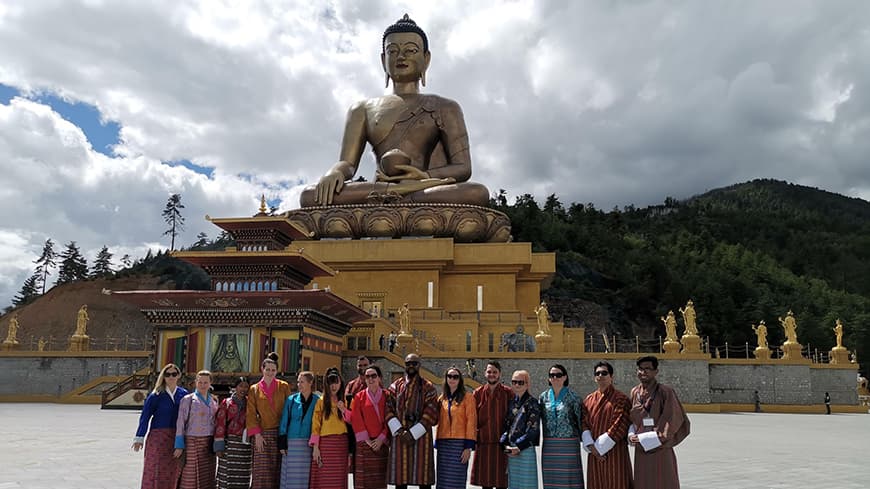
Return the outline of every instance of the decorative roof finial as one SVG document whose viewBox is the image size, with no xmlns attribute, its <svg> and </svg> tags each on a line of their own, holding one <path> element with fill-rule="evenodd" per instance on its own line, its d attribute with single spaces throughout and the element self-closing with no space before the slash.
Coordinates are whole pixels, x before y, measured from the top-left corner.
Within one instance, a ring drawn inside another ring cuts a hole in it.
<svg viewBox="0 0 870 489">
<path fill-rule="evenodd" d="M 265 196 L 263 193 L 261 196 L 261 201 L 259 209 L 260 214 L 266 214 L 268 210 L 266 202 Z"/>
</svg>

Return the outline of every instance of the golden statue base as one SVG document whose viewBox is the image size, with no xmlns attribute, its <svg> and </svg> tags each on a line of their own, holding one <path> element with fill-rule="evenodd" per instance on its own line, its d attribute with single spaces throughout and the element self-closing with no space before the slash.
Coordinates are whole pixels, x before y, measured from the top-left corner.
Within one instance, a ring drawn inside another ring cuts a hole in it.
<svg viewBox="0 0 870 489">
<path fill-rule="evenodd" d="M 845 364 L 849 363 L 849 351 L 845 347 L 839 346 L 833 348 L 830 352 L 830 357 L 829 364 Z"/>
<path fill-rule="evenodd" d="M 665 341 L 663 345 L 664 355 L 675 355 L 679 354 L 681 348 L 681 344 L 677 341 Z"/>
<path fill-rule="evenodd" d="M 85 335 L 74 335 L 70 337 L 69 350 L 73 352 L 80 351 L 89 351 L 89 336 Z"/>
<path fill-rule="evenodd" d="M 700 346 L 702 341 L 700 337 L 696 335 L 683 335 L 680 341 L 682 345 L 681 354 L 698 354 L 702 353 Z"/>
<path fill-rule="evenodd" d="M 802 347 L 799 343 L 791 342 L 785 342 L 782 346 L 783 355 L 781 360 L 799 360 L 803 359 L 802 354 Z"/>
<path fill-rule="evenodd" d="M 771 350 L 766 347 L 757 347 L 754 351 L 754 355 L 756 359 L 763 360 L 770 360 L 771 356 Z"/>
<path fill-rule="evenodd" d="M 551 351 L 552 335 L 540 332 L 535 335 L 536 345 L 536 351 L 539 352 L 547 353 Z"/>
<path fill-rule="evenodd" d="M 432 237 L 453 238 L 456 243 L 489 242 L 509 242 L 511 225 L 509 218 L 504 213 L 480 206 L 440 203 L 424 204 L 377 204 L 339 205 L 310 207 L 289 211 L 284 215 L 288 220 L 305 230 L 310 239 L 330 238 L 339 239 L 422 237 Z"/>
<path fill-rule="evenodd" d="M 19 346 L 19 342 L 16 340 L 10 340 L 6 339 L 1 345 L 0 343 L 0 351 L 11 351 L 17 349 Z"/>
<path fill-rule="evenodd" d="M 416 345 L 414 337 L 410 334 L 406 332 L 400 332 L 396 337 L 396 343 L 398 352 L 400 352 L 401 356 L 416 352 Z"/>
</svg>

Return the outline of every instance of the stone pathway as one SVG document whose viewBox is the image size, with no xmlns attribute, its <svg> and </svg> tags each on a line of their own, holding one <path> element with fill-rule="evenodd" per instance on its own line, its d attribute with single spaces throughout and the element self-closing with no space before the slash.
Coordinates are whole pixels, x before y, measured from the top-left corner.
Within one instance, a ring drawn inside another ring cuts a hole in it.
<svg viewBox="0 0 870 489">
<path fill-rule="evenodd" d="M 863 489 L 870 486 L 870 415 L 720 414 L 690 414 L 692 433 L 676 450 L 683 489 L 762 489 L 810 487 L 826 487 L 840 489 Z M 139 488 L 143 453 L 134 453 L 130 448 L 139 412 L 125 411 L 102 411 L 96 406 L 41 404 L 0 404 L 0 489 L 108 489 Z"/>
</svg>

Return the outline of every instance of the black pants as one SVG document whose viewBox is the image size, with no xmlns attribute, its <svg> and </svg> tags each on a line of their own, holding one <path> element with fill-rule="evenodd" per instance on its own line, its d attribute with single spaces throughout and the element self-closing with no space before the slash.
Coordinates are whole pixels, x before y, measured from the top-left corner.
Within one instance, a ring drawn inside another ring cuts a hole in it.
<svg viewBox="0 0 870 489">
<path fill-rule="evenodd" d="M 827 404 L 826 402 L 826 414 L 830 415 L 831 413 L 831 409 L 830 404 Z"/>
<path fill-rule="evenodd" d="M 398 489 L 407 489 L 408 487 L 408 485 L 396 485 L 395 488 Z M 421 489 L 431 489 L 431 485 L 419 485 L 418 487 Z"/>
</svg>

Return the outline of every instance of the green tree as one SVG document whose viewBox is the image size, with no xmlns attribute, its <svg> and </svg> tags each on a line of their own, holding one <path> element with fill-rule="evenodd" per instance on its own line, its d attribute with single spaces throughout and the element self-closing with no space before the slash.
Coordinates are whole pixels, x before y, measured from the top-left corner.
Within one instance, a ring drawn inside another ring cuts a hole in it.
<svg viewBox="0 0 870 489">
<path fill-rule="evenodd" d="M 67 244 L 65 250 L 58 256 L 61 260 L 58 274 L 58 278 L 55 285 L 60 285 L 88 278 L 88 268 L 86 259 L 81 253 L 75 241 L 72 241 Z"/>
<path fill-rule="evenodd" d="M 37 298 L 40 294 L 38 288 L 38 283 L 40 279 L 39 273 L 35 273 L 26 279 L 18 295 L 13 298 L 12 304 L 16 307 L 28 304 Z"/>
<path fill-rule="evenodd" d="M 41 288 L 41 293 L 44 294 L 48 276 L 52 268 L 56 267 L 56 261 L 57 255 L 54 249 L 54 243 L 50 238 L 45 241 L 41 255 L 34 263 L 37 265 L 36 270 L 36 275 L 38 275 L 37 286 Z"/>
<path fill-rule="evenodd" d="M 111 267 L 111 261 L 113 254 L 108 249 L 104 244 L 104 246 L 97 255 L 92 270 L 91 275 L 94 277 L 111 277 L 114 273 Z"/>
<path fill-rule="evenodd" d="M 197 240 L 192 246 L 193 249 L 202 248 L 208 246 L 209 242 L 207 234 L 205 232 L 201 232 L 197 234 Z"/>
<path fill-rule="evenodd" d="M 184 230 L 184 218 L 181 213 L 181 209 L 186 208 L 181 202 L 181 194 L 172 194 L 167 201 L 164 211 L 162 213 L 164 220 L 170 227 L 162 234 L 171 236 L 170 252 L 174 250 L 174 245 L 176 237 Z"/>
</svg>

